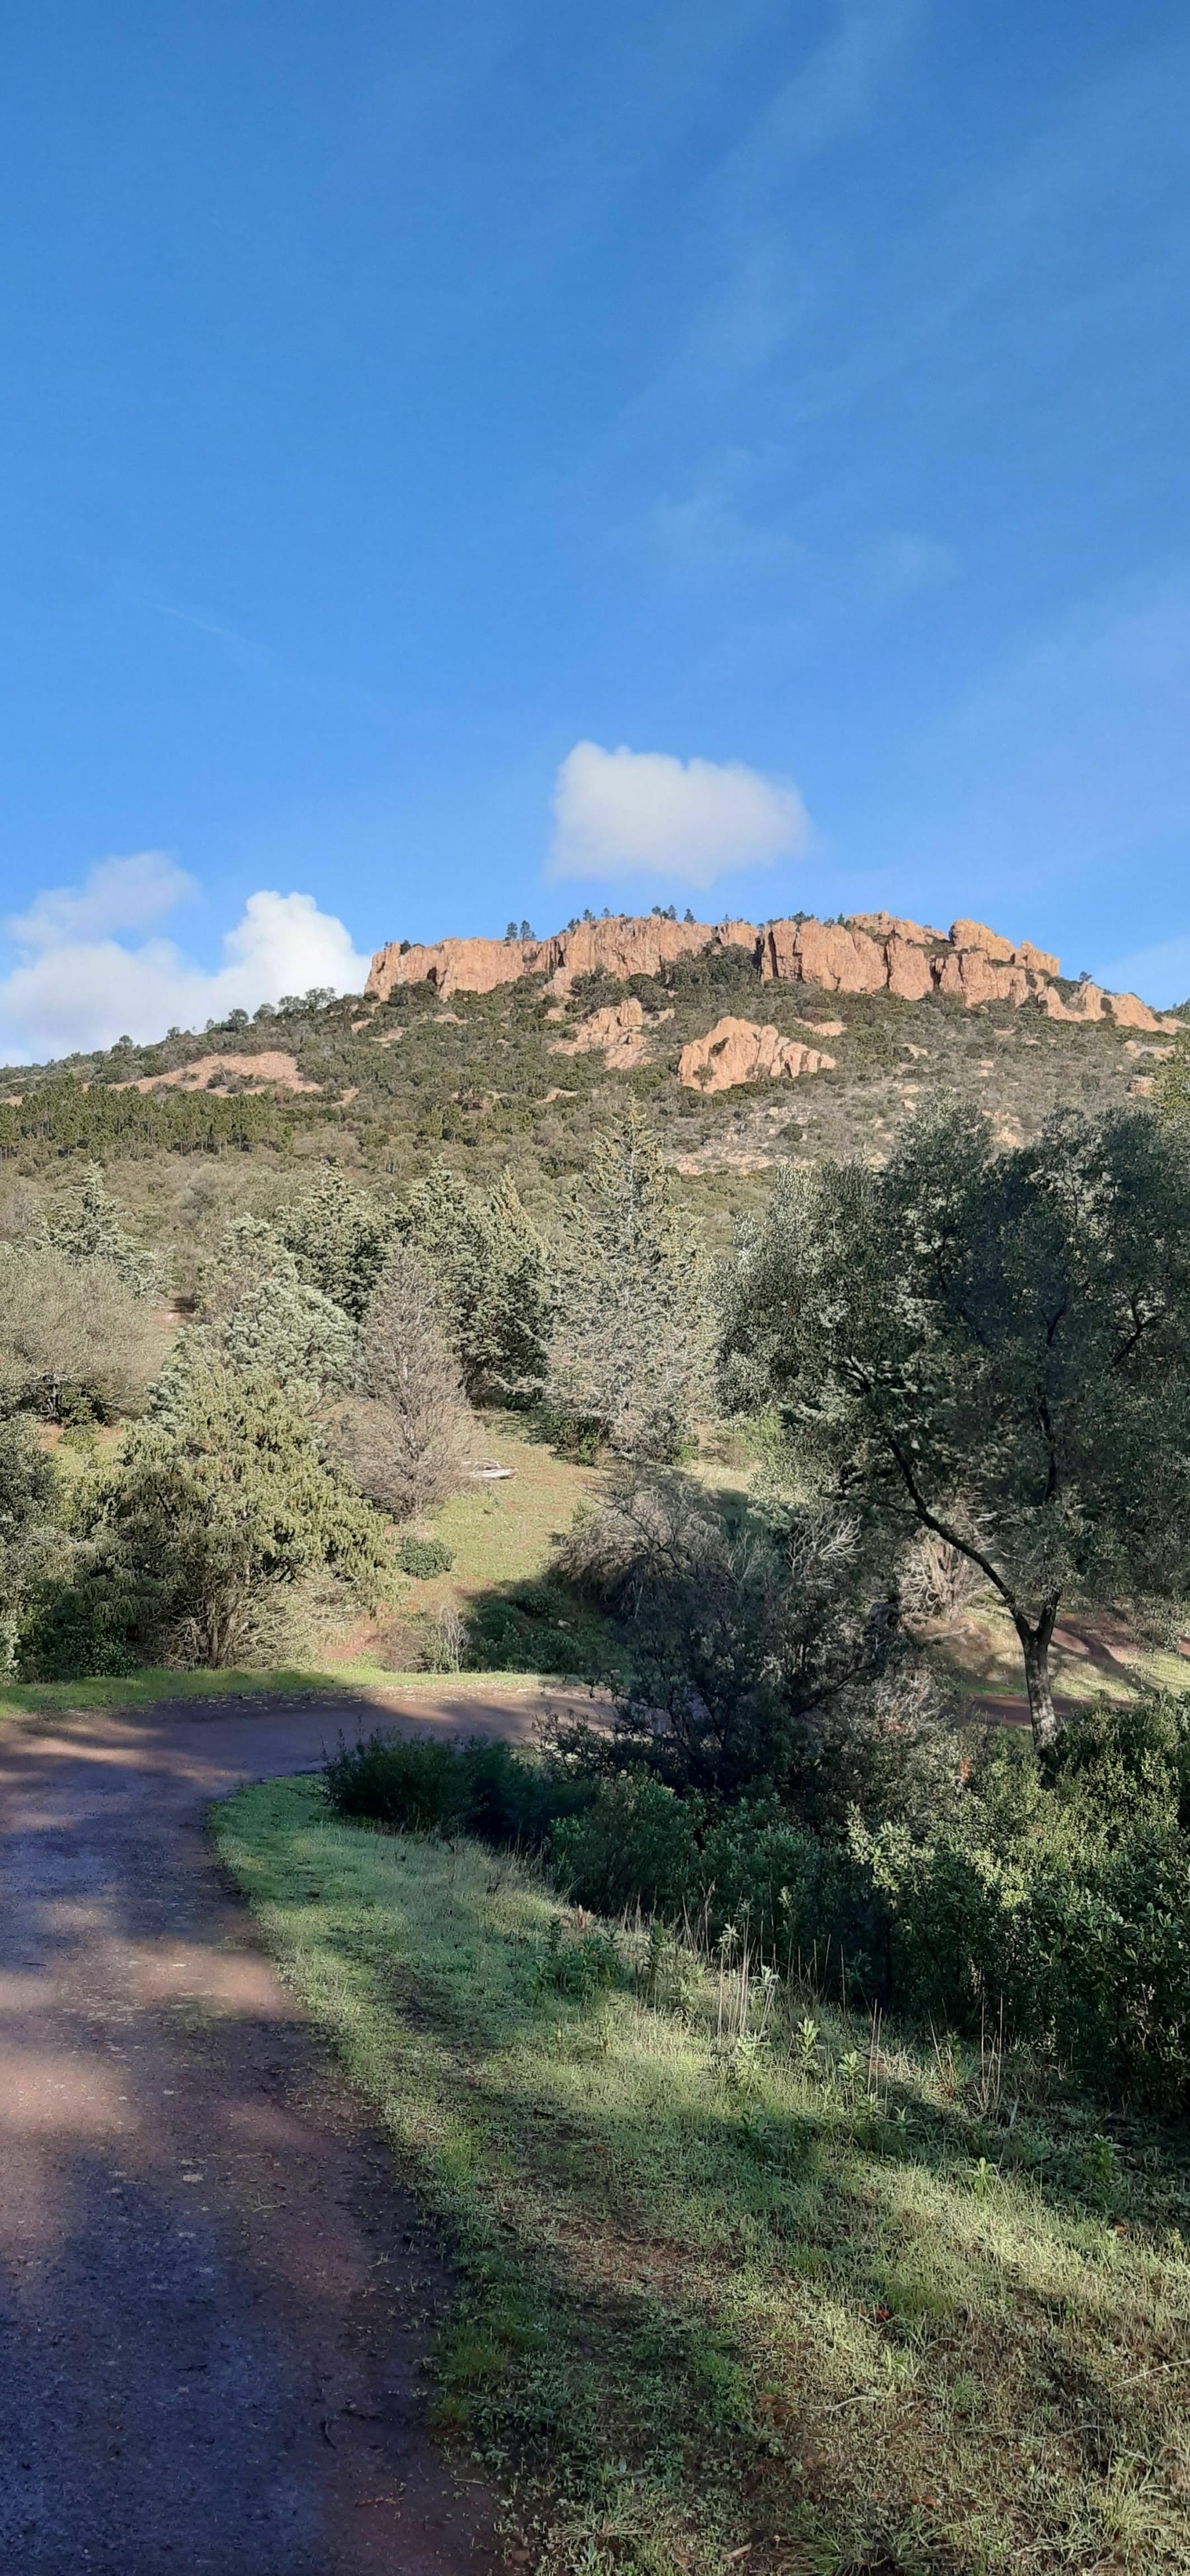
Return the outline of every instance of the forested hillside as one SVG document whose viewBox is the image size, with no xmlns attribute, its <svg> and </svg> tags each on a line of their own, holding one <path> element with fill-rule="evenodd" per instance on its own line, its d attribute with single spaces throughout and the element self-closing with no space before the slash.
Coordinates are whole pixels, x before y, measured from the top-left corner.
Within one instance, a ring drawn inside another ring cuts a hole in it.
<svg viewBox="0 0 1190 2576">
<path fill-rule="evenodd" d="M 937 988 L 914 1000 L 890 990 L 847 993 L 774 977 L 762 982 L 745 947 L 727 944 L 662 961 L 655 975 L 580 974 L 561 997 L 543 972 L 478 993 L 453 987 L 445 1000 L 431 980 L 396 985 L 386 1000 L 314 992 L 198 1032 L 173 1031 L 152 1047 L 122 1041 L 105 1053 L 0 1072 L 0 1185 L 6 1202 L 42 1193 L 73 1162 L 95 1159 L 121 1174 L 120 1192 L 183 1257 L 215 1208 L 268 1201 L 291 1164 L 328 1160 L 398 1193 L 437 1161 L 486 1186 L 507 1166 L 529 1206 L 548 1211 L 560 1183 L 584 1165 L 593 1125 L 634 1100 L 648 1116 L 666 1160 L 703 1222 L 722 1235 L 740 1208 L 761 1203 L 781 1161 L 844 1154 L 884 1157 L 904 1117 L 941 1090 L 979 1101 L 1003 1144 L 1027 1141 L 1059 1105 L 1098 1112 L 1145 1093 L 1174 1041 L 1170 1025 L 1143 1031 L 1112 1016 L 1074 1017 L 1081 987 L 1049 984 L 1073 1015 L 1055 1020 L 1039 998 L 975 1003 Z M 703 1088 L 706 1076 L 682 1080 L 683 1055 L 727 1021 L 776 1032 L 777 1049 L 807 1050 L 817 1069 Z"/>
</svg>

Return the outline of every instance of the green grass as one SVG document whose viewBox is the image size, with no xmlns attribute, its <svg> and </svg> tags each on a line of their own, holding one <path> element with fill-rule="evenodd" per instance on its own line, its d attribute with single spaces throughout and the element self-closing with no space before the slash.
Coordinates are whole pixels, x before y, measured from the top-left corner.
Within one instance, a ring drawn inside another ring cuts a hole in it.
<svg viewBox="0 0 1190 2576">
<path fill-rule="evenodd" d="M 1051 1682 L 1060 1703 L 1083 1708 L 1104 1697 L 1124 1701 L 1152 1688 L 1184 1692 L 1190 1684 L 1190 1664 L 1176 1651 L 1146 1647 L 1133 1639 L 1120 1619 L 1073 1610 L 1058 1622 L 1050 1658 Z M 1024 1712 L 1026 1704 L 1020 1644 L 1007 1611 L 990 1596 L 957 1615 L 946 1629 L 939 1624 L 925 1631 L 948 1685 L 962 1696 L 977 1700 L 985 1696 L 1018 1700 Z"/>
<path fill-rule="evenodd" d="M 454 2246 L 461 2284 L 455 2318 L 438 2357 L 438 2421 L 496 2474 L 541 2568 L 594 2575 L 677 2576 L 677 2571 L 900 2571 L 904 2574 L 1180 2568 L 1190 2562 L 1190 2178 L 1180 2143 L 1106 2122 L 1080 2104 L 1022 2102 L 993 2054 L 880 2043 L 866 2031 L 779 1995 L 764 2033 L 753 1987 L 743 2026 L 715 1966 L 637 1932 L 607 1935 L 558 1903 L 539 1878 L 480 1849 L 387 1837 L 331 1820 L 316 1781 L 253 1788 L 217 1811 L 215 1834 L 290 1982 L 337 2047 Z"/>
<path fill-rule="evenodd" d="M 0 1682 L 0 1718 L 49 1712 L 142 1708 L 189 1699 L 358 1695 L 383 1709 L 385 1694 L 399 1687 L 402 1696 L 417 1691 L 479 1697 L 497 1688 L 502 1697 L 539 1688 L 539 1676 L 527 1673 L 463 1673 L 393 1672 L 363 1657 L 344 1665 L 270 1670 L 141 1668 L 123 1676 L 99 1676 L 25 1684 Z"/>
</svg>

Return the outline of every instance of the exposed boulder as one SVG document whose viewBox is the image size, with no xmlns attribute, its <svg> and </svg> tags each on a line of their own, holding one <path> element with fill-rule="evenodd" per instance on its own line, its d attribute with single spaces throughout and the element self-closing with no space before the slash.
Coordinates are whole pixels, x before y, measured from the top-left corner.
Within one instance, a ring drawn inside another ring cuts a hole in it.
<svg viewBox="0 0 1190 2576">
<path fill-rule="evenodd" d="M 796 1078 L 834 1067 L 835 1059 L 828 1054 L 782 1038 L 774 1025 L 760 1025 L 732 1016 L 725 1016 L 702 1038 L 691 1041 L 680 1053 L 679 1080 L 684 1087 L 715 1094 L 743 1083 Z"/>
<path fill-rule="evenodd" d="M 1010 964 L 993 961 L 984 950 L 974 947 L 952 951 L 942 962 L 937 978 L 938 990 L 959 997 L 969 1009 L 990 1002 L 1006 1002 L 1018 1008 L 1029 998 L 1031 989 L 1026 972 Z M 1002 944 L 1009 958 L 1012 954 L 1006 942 Z"/>
<path fill-rule="evenodd" d="M 1026 941 L 1015 944 L 982 923 L 960 917 L 948 935 L 883 910 L 832 924 L 809 918 L 776 920 L 759 929 L 747 921 L 728 921 L 715 926 L 656 914 L 580 923 L 544 940 L 447 939 L 428 945 L 389 944 L 374 957 L 366 991 L 377 1002 L 404 985 L 428 981 L 443 1001 L 458 992 L 485 993 L 529 975 L 545 977 L 561 1005 L 579 977 L 600 973 L 615 981 L 658 977 L 680 958 L 735 947 L 747 956 L 763 981 L 804 982 L 826 993 L 862 995 L 886 990 L 904 1001 L 921 1001 L 937 989 L 971 1009 L 1004 1004 L 1017 1009 L 1033 998 L 1053 1020 L 1089 1023 L 1111 1015 L 1122 1028 L 1175 1031 L 1180 1024 L 1159 1016 L 1133 994 L 1112 996 L 1086 981 L 1065 999 L 1053 981 L 1060 973 L 1058 958 Z M 591 1020 L 592 1035 L 560 1041 L 559 1052 L 603 1048 L 610 1062 L 640 1062 L 644 1024 L 619 1019 L 597 1035 Z"/>
<path fill-rule="evenodd" d="M 920 925 L 904 917 L 893 916 L 886 911 L 849 916 L 849 926 L 856 928 L 881 941 L 894 937 L 921 948 L 944 942 L 946 936 L 944 932 Z"/>
<path fill-rule="evenodd" d="M 1100 1021 L 1104 1016 L 1104 995 L 1101 989 L 1087 980 L 1075 987 L 1069 1001 L 1065 1001 L 1053 986 L 1045 986 L 1040 997 L 1045 1011 L 1051 1019 L 1072 1022 Z"/>
<path fill-rule="evenodd" d="M 672 1010 L 647 1017 L 639 1000 L 630 996 L 618 1004 L 602 1007 L 577 1025 L 571 1038 L 560 1038 L 551 1042 L 551 1054 L 572 1056 L 602 1050 L 608 1069 L 628 1069 L 648 1060 L 648 1037 L 651 1030 L 672 1017 Z"/>
<path fill-rule="evenodd" d="M 577 978 L 600 971 L 620 982 L 636 976 L 655 977 L 668 965 L 687 955 L 698 955 L 714 947 L 741 946 L 755 954 L 760 934 L 748 923 L 726 923 L 718 930 L 704 923 L 674 921 L 660 914 L 583 923 L 542 943 L 534 957 L 532 971 L 547 971 L 553 991 L 562 996 L 568 994 Z"/>
<path fill-rule="evenodd" d="M 1159 1016 L 1133 993 L 1109 995 L 1111 1011 L 1118 1025 L 1142 1031 L 1176 1033 L 1182 1024 L 1176 1018 Z"/>
<path fill-rule="evenodd" d="M 884 947 L 888 987 L 891 992 L 905 1000 L 921 1000 L 935 988 L 931 959 L 922 943 L 908 937 L 899 925 L 886 939 Z"/>
</svg>

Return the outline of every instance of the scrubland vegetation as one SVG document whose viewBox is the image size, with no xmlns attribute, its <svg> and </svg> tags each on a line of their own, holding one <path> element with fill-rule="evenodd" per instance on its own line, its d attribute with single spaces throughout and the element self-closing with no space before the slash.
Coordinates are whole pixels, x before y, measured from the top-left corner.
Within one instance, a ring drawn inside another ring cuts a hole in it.
<svg viewBox="0 0 1190 2576">
<path fill-rule="evenodd" d="M 445 1018 L 412 992 L 396 1045 L 323 1000 L 286 1020 L 318 1098 L 212 1101 L 194 1174 L 196 1099 L 112 1089 L 171 1062 L 171 1048 L 28 1086 L 23 1170 L 0 1247 L 0 1641 L 14 1684 L 144 1691 L 143 1674 L 293 1673 L 340 1660 L 564 1677 L 569 1711 L 534 1753 L 364 1736 L 312 1783 L 251 1792 L 220 1824 L 223 1844 L 299 1985 L 374 2098 L 460 2253 L 463 2305 L 440 2366 L 441 2423 L 495 2466 L 546 2567 L 662 2571 L 723 2565 L 887 2571 L 1178 2566 L 1187 2556 L 1190 2468 L 1182 2427 L 1190 2081 L 1190 1704 L 1177 1688 L 1190 1606 L 1190 1158 L 1184 1042 L 1144 1103 L 1121 1102 L 1114 1055 L 1091 1107 L 1045 1101 L 1015 1144 L 965 1089 L 932 1089 L 878 1153 L 796 1157 L 727 1233 L 675 1174 L 674 1105 L 634 1078 L 611 1106 L 569 1056 L 586 1125 L 506 1127 L 507 1169 L 486 1159 L 519 1078 L 540 1079 L 542 997 L 514 992 Z M 446 1139 L 442 1080 L 389 1163 L 365 1112 L 346 1159 L 321 1160 L 357 1048 L 417 1085 L 465 1030 L 509 1052 L 504 1096 Z M 992 1724 L 956 1665 L 966 1622 L 1015 1642 L 1019 1725 Z M 1103 1693 L 1063 1691 L 1063 1623 L 1102 1620 L 1129 1644 Z M 146 1153 L 103 1171 L 80 1154 L 108 1117 Z M 258 1150 L 217 1123 L 241 1107 L 261 1119 Z M 674 969 L 675 1030 L 693 1003 Z"/>
<path fill-rule="evenodd" d="M 1002 2047 L 994 2011 L 981 2037 L 905 2029 L 821 1998 L 810 1961 L 774 1977 L 746 1956 L 747 1927 L 604 1922 L 560 1900 L 534 1870 L 471 1839 L 383 1836 L 335 1820 L 312 1782 L 247 1791 L 218 1815 L 219 1846 L 255 1905 L 284 1970 L 372 2103 L 456 2253 L 461 2291 L 435 2366 L 438 2425 L 496 2478 L 515 2542 L 551 2571 L 842 2571 L 1179 2568 L 1190 2544 L 1190 2475 L 1185 2406 L 1190 2320 L 1186 2163 L 1175 2138 L 1051 2087 L 1041 2067 Z"/>
</svg>

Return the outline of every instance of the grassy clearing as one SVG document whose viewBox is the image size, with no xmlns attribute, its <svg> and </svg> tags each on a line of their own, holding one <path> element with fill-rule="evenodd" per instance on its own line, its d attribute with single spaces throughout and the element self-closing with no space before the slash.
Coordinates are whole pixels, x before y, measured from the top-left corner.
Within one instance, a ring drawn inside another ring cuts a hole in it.
<svg viewBox="0 0 1190 2576">
<path fill-rule="evenodd" d="M 1184 1692 L 1190 1684 L 1190 1666 L 1183 1654 L 1141 1646 L 1114 1615 L 1071 1612 L 1056 1628 L 1050 1659 L 1052 1685 L 1059 1700 L 1081 1708 L 1103 1697 L 1124 1701 L 1146 1688 Z M 923 1632 L 930 1642 L 945 1682 L 963 1698 L 1015 1699 L 1026 1709 L 1019 1641 L 1006 1610 L 991 1597 L 958 1614 L 947 1626 L 937 1622 Z"/>
<path fill-rule="evenodd" d="M 217 1811 L 216 1835 L 290 1981 L 341 2052 L 456 2248 L 462 2291 L 437 2369 L 440 2424 L 493 2468 L 542 2568 L 602 2576 L 724 2569 L 981 2576 L 983 2571 L 1183 2568 L 1190 2560 L 1190 2167 L 1169 2138 L 1101 2125 L 1083 2106 L 1022 2104 L 993 2052 L 908 2048 L 736 1977 L 642 1930 L 614 1934 L 560 1905 L 538 1878 L 478 1848 L 387 1837 L 330 1820 L 315 1781 L 256 1787 Z"/>
<path fill-rule="evenodd" d="M 33 1684 L 0 1683 L 0 1718 L 51 1712 L 136 1709 L 194 1699 L 240 1699 L 250 1697 L 358 1697 L 362 1705 L 373 1704 L 382 1716 L 388 1695 L 398 1688 L 403 1699 L 418 1692 L 480 1698 L 497 1689 L 501 1698 L 534 1692 L 542 1686 L 539 1676 L 527 1673 L 395 1673 L 365 1658 L 341 1665 L 270 1670 L 141 1668 L 127 1675 L 90 1677 Z"/>
</svg>

